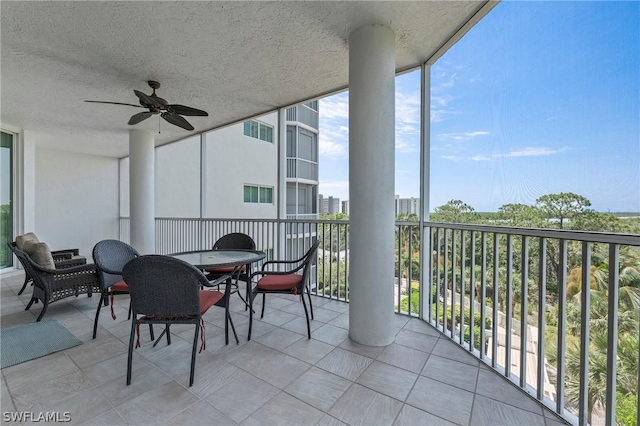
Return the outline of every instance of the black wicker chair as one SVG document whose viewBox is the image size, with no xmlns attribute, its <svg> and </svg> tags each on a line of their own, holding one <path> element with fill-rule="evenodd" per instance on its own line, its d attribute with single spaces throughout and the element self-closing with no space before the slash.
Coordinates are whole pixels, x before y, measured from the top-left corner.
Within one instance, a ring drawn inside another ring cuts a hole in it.
<svg viewBox="0 0 640 426">
<path fill-rule="evenodd" d="M 250 284 L 249 277 L 251 274 L 251 264 L 240 267 L 242 268 L 232 267 L 208 268 L 206 270 L 208 280 L 215 280 L 222 276 L 232 274 L 235 279 L 235 284 L 233 284 L 235 288 L 232 292 L 237 292 L 239 296 L 248 308 L 248 299 L 251 286 Z M 253 239 L 249 236 L 243 233 L 230 233 L 218 239 L 213 246 L 211 250 L 227 250 L 231 249 L 256 251 L 256 245 Z M 246 298 L 243 298 L 239 291 L 238 280 L 243 280 L 246 284 Z"/>
<path fill-rule="evenodd" d="M 86 265 L 86 257 L 79 255 L 79 249 L 66 249 L 62 250 L 51 251 L 52 256 L 55 264 L 56 269 L 63 269 L 75 266 Z M 24 291 L 29 283 L 34 284 L 31 277 L 25 268 L 25 279 L 22 287 L 18 294 L 21 295 Z"/>
<path fill-rule="evenodd" d="M 87 264 L 60 269 L 50 269 L 44 268 L 32 260 L 28 254 L 17 248 L 15 242 L 9 242 L 8 246 L 16 256 L 33 281 L 34 287 L 32 297 L 25 310 L 29 310 L 35 301 L 39 300 L 43 302 L 43 308 L 36 321 L 39 322 L 45 314 L 49 304 L 65 298 L 82 294 L 88 294 L 90 298 L 93 293 L 101 293 L 100 284 L 96 266 L 93 264 Z"/>
<path fill-rule="evenodd" d="M 122 275 L 129 285 L 133 315 L 128 354 L 127 377 L 127 385 L 131 384 L 131 368 L 135 334 L 139 332 L 140 324 L 178 324 L 192 324 L 196 325 L 193 343 L 189 386 L 193 384 L 194 379 L 196 348 L 199 332 L 203 341 L 200 351 L 205 348 L 204 332 L 202 316 L 212 306 L 221 306 L 226 308 L 225 330 L 228 344 L 228 324 L 230 323 L 235 332 L 228 310 L 231 285 L 225 285 L 225 293 L 213 290 L 200 290 L 202 286 L 209 287 L 217 285 L 217 281 L 209 282 L 200 270 L 185 262 L 168 256 L 154 255 L 146 255 L 135 258 L 125 265 Z M 229 281 L 231 276 L 222 276 L 219 281 Z M 167 343 L 171 344 L 170 335 L 167 328 Z"/>
<path fill-rule="evenodd" d="M 250 302 L 248 340 L 250 340 L 252 328 L 253 314 L 253 301 L 257 294 L 263 294 L 263 301 L 262 305 L 261 318 L 263 318 L 266 303 L 266 294 L 270 293 L 291 294 L 299 294 L 305 311 L 307 323 L 308 338 L 310 339 L 311 335 L 309 315 L 304 298 L 304 292 L 307 291 L 311 314 L 311 319 L 313 319 L 313 311 L 309 286 L 308 284 L 309 270 L 317 252 L 320 241 L 316 240 L 302 258 L 290 261 L 278 260 L 265 262 L 262 267 L 262 270 L 254 272 L 250 277 L 251 282 L 255 276 L 259 278 L 250 295 Z M 290 268 L 285 271 L 272 271 L 266 270 L 270 265 L 285 265 Z"/>
<path fill-rule="evenodd" d="M 93 331 L 93 339 L 96 338 L 99 317 L 102 305 L 107 306 L 111 305 L 111 316 L 115 321 L 116 317 L 113 308 L 114 295 L 121 294 L 129 294 L 129 287 L 124 281 L 121 274 L 126 263 L 141 255 L 131 246 L 118 240 L 109 239 L 98 242 L 94 247 L 92 253 L 93 259 L 99 274 L 101 289 L 101 295 L 96 312 Z M 150 324 L 150 335 L 152 340 L 154 339 L 153 326 Z M 131 309 L 129 309 L 129 320 L 131 313 Z"/>
</svg>

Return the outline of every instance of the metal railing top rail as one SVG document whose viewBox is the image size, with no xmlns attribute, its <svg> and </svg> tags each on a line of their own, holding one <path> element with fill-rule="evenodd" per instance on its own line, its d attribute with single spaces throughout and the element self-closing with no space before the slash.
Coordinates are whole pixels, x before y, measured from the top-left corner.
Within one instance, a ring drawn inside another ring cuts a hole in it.
<svg viewBox="0 0 640 426">
<path fill-rule="evenodd" d="M 635 234 L 583 231 L 560 229 L 515 227 L 488 225 L 434 222 L 424 222 L 424 226 L 430 228 L 446 228 L 458 230 L 476 231 L 535 237 L 541 237 L 592 242 L 610 243 L 635 246 L 640 246 L 640 235 Z M 156 220 L 204 221 L 217 221 L 266 222 L 294 223 L 299 222 L 322 224 L 348 224 L 350 220 L 305 219 L 270 219 L 218 218 L 189 218 L 167 217 L 156 217 Z M 418 222 L 404 221 L 396 221 L 395 225 L 408 226 L 420 225 Z M 122 215 L 121 219 L 129 219 Z"/>
<path fill-rule="evenodd" d="M 541 237 L 571 240 L 577 240 L 587 242 L 597 242 L 636 246 L 640 246 L 640 235 L 632 234 L 569 230 L 561 229 L 534 228 L 514 227 L 486 225 L 429 222 L 425 222 L 425 227 L 444 228 L 459 230 L 477 231 L 513 235 L 536 237 Z"/>
</svg>

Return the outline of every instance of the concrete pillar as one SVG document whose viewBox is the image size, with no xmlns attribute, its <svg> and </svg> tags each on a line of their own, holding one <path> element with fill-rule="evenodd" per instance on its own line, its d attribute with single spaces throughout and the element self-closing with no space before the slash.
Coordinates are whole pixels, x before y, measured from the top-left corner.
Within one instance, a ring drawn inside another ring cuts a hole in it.
<svg viewBox="0 0 640 426">
<path fill-rule="evenodd" d="M 395 36 L 392 30 L 382 25 L 369 25 L 356 30 L 349 38 L 349 139 L 350 263 L 349 274 L 350 292 L 349 323 L 351 339 L 363 345 L 381 346 L 390 344 L 394 338 L 393 316 L 394 246 L 394 234 L 395 218 L 394 214 L 395 144 Z"/>
<path fill-rule="evenodd" d="M 142 254 L 155 254 L 155 204 L 154 137 L 150 131 L 133 129 L 129 132 L 129 164 L 130 170 L 129 174 L 130 196 L 130 244 Z"/>
</svg>

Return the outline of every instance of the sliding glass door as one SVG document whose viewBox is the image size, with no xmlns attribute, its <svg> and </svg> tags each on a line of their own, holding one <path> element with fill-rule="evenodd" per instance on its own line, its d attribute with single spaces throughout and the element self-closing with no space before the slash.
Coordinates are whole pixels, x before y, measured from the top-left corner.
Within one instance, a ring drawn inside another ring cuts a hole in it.
<svg viewBox="0 0 640 426">
<path fill-rule="evenodd" d="M 13 185 L 13 158 L 14 138 L 12 134 L 4 132 L 0 132 L 0 228 L 0 268 L 12 267 L 13 262 L 11 253 L 6 243 L 13 240 Z"/>
</svg>

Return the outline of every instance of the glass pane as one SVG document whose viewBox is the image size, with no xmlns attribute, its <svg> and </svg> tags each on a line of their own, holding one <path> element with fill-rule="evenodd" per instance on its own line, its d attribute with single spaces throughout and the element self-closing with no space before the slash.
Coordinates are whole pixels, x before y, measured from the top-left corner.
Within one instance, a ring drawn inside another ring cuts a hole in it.
<svg viewBox="0 0 640 426">
<path fill-rule="evenodd" d="M 272 143 L 273 143 L 273 128 L 271 127 L 267 127 L 266 136 L 266 141 Z"/>
<path fill-rule="evenodd" d="M 258 195 L 259 190 L 257 186 L 252 186 L 251 189 L 251 202 L 256 203 L 257 203 L 259 198 Z"/>
<path fill-rule="evenodd" d="M 260 129 L 259 127 L 260 133 L 260 137 L 258 138 L 266 142 L 267 138 L 267 126 L 263 124 L 260 124 Z"/>
<path fill-rule="evenodd" d="M 259 123 L 254 121 L 251 121 L 250 124 L 250 136 L 256 138 L 258 138 L 258 131 Z"/>
<path fill-rule="evenodd" d="M 246 121 L 245 123 L 244 121 L 244 135 L 249 136 L 251 136 L 250 123 L 250 121 Z"/>
<path fill-rule="evenodd" d="M 1 172 L 0 179 L 0 268 L 10 267 L 14 264 L 11 253 L 7 246 L 7 242 L 13 241 L 12 193 L 13 173 L 12 149 L 13 147 L 13 135 L 1 131 L 0 148 L 0 168 Z"/>
<path fill-rule="evenodd" d="M 244 185 L 244 202 L 251 202 L 251 188 L 252 187 Z"/>
</svg>

